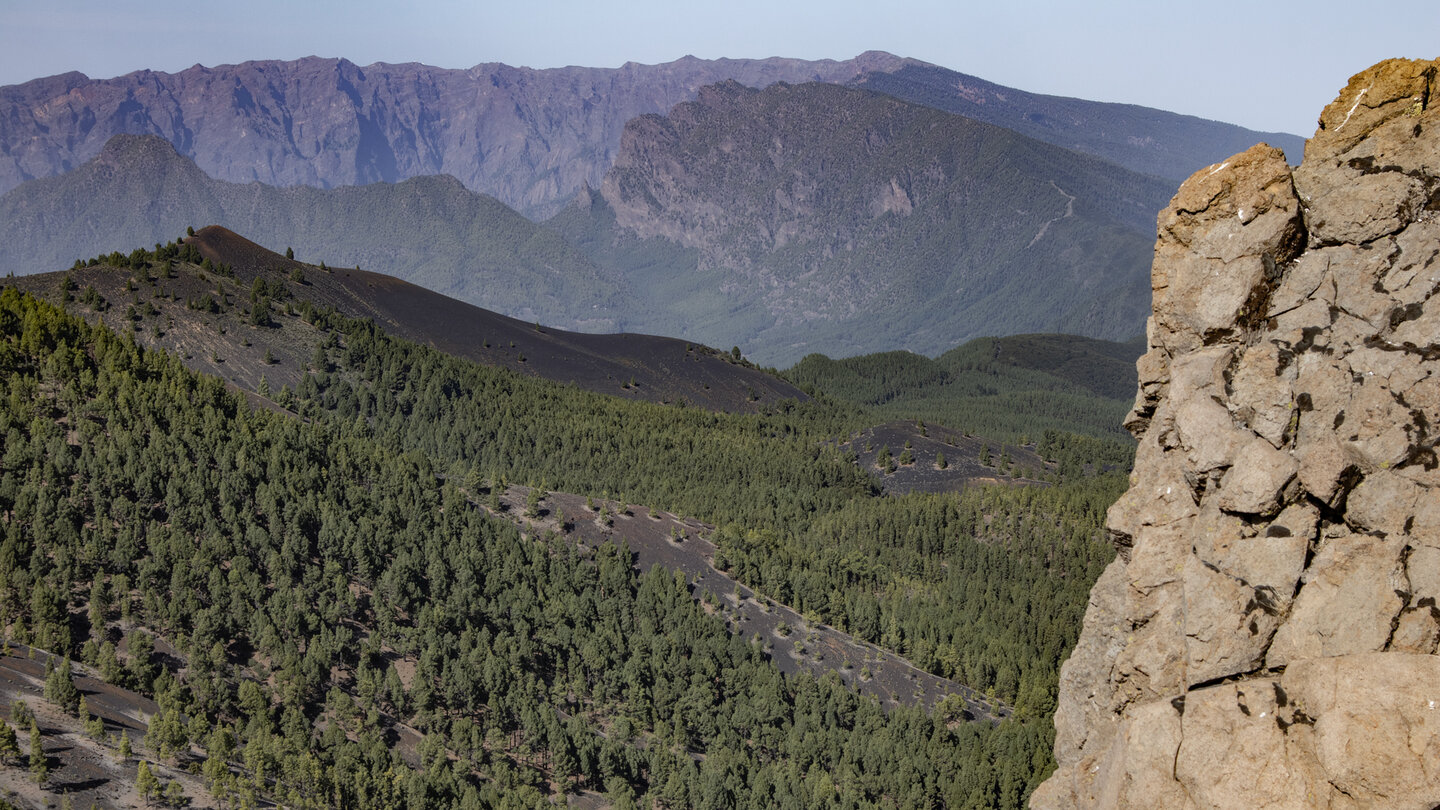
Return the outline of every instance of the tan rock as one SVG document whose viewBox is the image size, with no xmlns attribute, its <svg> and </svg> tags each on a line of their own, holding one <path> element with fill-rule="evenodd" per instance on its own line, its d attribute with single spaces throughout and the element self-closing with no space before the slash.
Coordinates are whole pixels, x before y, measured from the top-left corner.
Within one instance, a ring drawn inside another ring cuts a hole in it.
<svg viewBox="0 0 1440 810">
<path fill-rule="evenodd" d="M 1118 720 L 1110 704 L 1110 683 L 1115 659 L 1123 648 L 1130 628 L 1123 611 L 1125 594 L 1124 563 L 1117 559 L 1110 564 L 1092 589 L 1081 634 L 1075 649 L 1061 667 L 1060 677 L 1061 689 L 1077 698 L 1057 705 L 1055 717 L 1056 733 L 1055 754 L 1058 764 L 1068 765 L 1107 746 Z"/>
<path fill-rule="evenodd" d="M 1280 611 L 1287 609 L 1303 570 L 1308 547 L 1315 534 L 1320 512 L 1313 505 L 1301 502 L 1290 505 L 1274 521 L 1259 529 L 1242 517 L 1222 511 L 1209 502 L 1192 524 L 1190 537 L 1194 555 L 1199 561 L 1254 588 L 1264 589 Z"/>
<path fill-rule="evenodd" d="M 1160 344 L 1173 353 L 1193 350 L 1217 334 L 1234 332 L 1239 316 L 1260 315 L 1247 309 L 1268 297 L 1269 288 L 1278 278 L 1277 268 L 1298 256 L 1303 246 L 1303 228 L 1289 168 L 1280 150 L 1259 144 L 1221 164 L 1197 172 L 1182 185 L 1168 209 L 1159 216 L 1159 236 L 1152 278 L 1153 303 Z"/>
<path fill-rule="evenodd" d="M 1383 650 L 1391 635 L 1393 622 L 1406 602 L 1400 594 L 1408 594 L 1409 586 L 1400 560 L 1405 541 L 1345 533 L 1326 540 L 1304 574 L 1304 580 L 1286 622 L 1276 633 L 1266 659 L 1270 668 L 1308 659 Z"/>
<path fill-rule="evenodd" d="M 1226 575 L 1193 556 L 1186 561 L 1184 572 L 1184 598 L 1183 611 L 1186 659 L 1183 677 L 1185 688 L 1221 678 L 1254 671 L 1264 663 L 1266 651 L 1283 615 L 1269 595 L 1238 579 Z"/>
<path fill-rule="evenodd" d="M 1356 806 L 1399 808 L 1432 808 L 1440 794 L 1440 656 L 1396 653 L 1374 653 L 1299 661 L 1286 669 L 1280 684 L 1295 707 L 1313 720 L 1307 739 L 1298 739 L 1296 747 L 1314 759 L 1329 784 Z"/>
<path fill-rule="evenodd" d="M 1425 205 L 1425 186 L 1404 175 L 1393 172 L 1370 175 L 1354 172 L 1343 175 L 1326 175 L 1296 178 L 1305 190 L 1310 207 L 1306 222 L 1314 239 L 1328 243 L 1362 244 L 1399 231 Z"/>
<path fill-rule="evenodd" d="M 1034 807 L 1440 807 L 1440 528 L 1440 219 L 1432 210 L 1440 196 L 1440 104 L 1434 103 L 1440 64 L 1391 61 L 1358 75 L 1328 109 L 1293 178 L 1269 148 L 1257 147 L 1191 177 L 1162 215 L 1152 278 L 1155 296 L 1134 410 L 1125 422 L 1139 439 L 1131 487 L 1107 512 L 1107 526 L 1119 552 L 1093 593 L 1079 644 L 1063 668 L 1056 717 L 1058 770 L 1032 797 Z"/>
<path fill-rule="evenodd" d="M 1254 347 L 1239 358 L 1230 382 L 1231 399 L 1238 404 L 1236 415 L 1243 424 L 1278 449 L 1287 444 L 1292 418 L 1297 416 L 1293 386 L 1298 372 L 1290 350 L 1271 340 Z"/>
<path fill-rule="evenodd" d="M 1378 132 L 1385 141 L 1385 127 L 1397 128 L 1402 132 L 1436 116 L 1433 99 L 1440 98 L 1440 86 L 1433 61 L 1393 59 L 1383 61 L 1352 77 L 1345 88 L 1321 113 L 1316 134 L 1307 142 L 1302 165 L 1332 166 Z M 1399 164 L 1399 158 L 1393 154 L 1386 154 L 1387 163 Z M 1432 174 L 1440 174 L 1440 167 L 1431 162 L 1428 167 Z"/>
<path fill-rule="evenodd" d="M 1436 650 L 1437 639 L 1440 639 L 1440 624 L 1432 607 L 1406 609 L 1401 614 L 1387 649 L 1389 651 L 1423 654 L 1433 654 Z"/>
<path fill-rule="evenodd" d="M 1440 549 L 1433 546 L 1420 545 L 1411 547 L 1405 560 L 1407 579 L 1410 583 L 1411 605 L 1419 605 L 1428 599 L 1433 606 L 1440 607 Z"/>
<path fill-rule="evenodd" d="M 1031 798 L 1031 806 L 1039 810 L 1074 810 L 1090 808 L 1194 808 L 1185 795 L 1183 787 L 1172 778 L 1175 756 L 1181 742 L 1181 719 L 1178 710 L 1167 703 L 1156 701 L 1140 707 L 1118 727 L 1107 748 L 1098 755 L 1059 769 Z"/>
<path fill-rule="evenodd" d="M 1220 508 L 1226 511 L 1254 515 L 1272 515 L 1279 512 L 1282 492 L 1298 472 L 1298 462 L 1288 453 L 1277 449 L 1266 439 L 1254 439 L 1244 444 L 1234 455 L 1232 465 L 1222 480 L 1218 498 Z"/>
<path fill-rule="evenodd" d="M 1346 517 L 1347 523 L 1359 531 L 1377 532 L 1388 535 L 1401 535 L 1407 532 L 1406 525 L 1414 514 L 1417 500 L 1423 495 L 1423 488 L 1389 470 L 1379 470 L 1365 478 L 1350 494 L 1347 502 Z"/>
<path fill-rule="evenodd" d="M 1278 697 L 1283 694 L 1276 679 L 1264 678 L 1194 690 L 1186 695 L 1182 720 L 1182 741 L 1175 760 L 1175 779 L 1184 785 L 1188 797 L 1199 807 L 1315 808 L 1305 772 L 1294 769 L 1289 762 Z"/>
</svg>

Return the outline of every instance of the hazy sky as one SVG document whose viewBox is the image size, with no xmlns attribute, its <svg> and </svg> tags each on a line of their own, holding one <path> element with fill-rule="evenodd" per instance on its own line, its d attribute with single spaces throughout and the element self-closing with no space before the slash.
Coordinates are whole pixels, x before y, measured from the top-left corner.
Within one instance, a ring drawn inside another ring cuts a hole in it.
<svg viewBox="0 0 1440 810">
<path fill-rule="evenodd" d="M 572 65 L 614 67 L 628 61 L 656 64 L 690 54 L 703 58 L 779 56 L 844 59 L 872 49 L 913 57 L 1009 86 L 1037 92 L 1141 104 L 1266 130 L 1311 135 L 1320 109 L 1335 97 L 1350 75 L 1385 57 L 1440 58 L 1440 0 L 1311 1 L 1211 0 L 1088 3 L 1053 0 L 966 2 L 820 0 L 663 0 L 515 0 L 511 2 L 306 0 L 0 0 L 0 86 L 76 69 L 98 79 L 146 68 L 171 72 L 189 67 L 316 55 L 347 58 L 360 64 L 413 61 L 457 69 L 488 61 L 539 68 Z"/>
</svg>

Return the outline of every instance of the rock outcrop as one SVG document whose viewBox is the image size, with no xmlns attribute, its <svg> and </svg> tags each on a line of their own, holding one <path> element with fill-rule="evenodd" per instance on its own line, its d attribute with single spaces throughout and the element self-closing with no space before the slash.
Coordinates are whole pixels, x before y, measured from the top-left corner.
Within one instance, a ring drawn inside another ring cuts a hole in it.
<svg viewBox="0 0 1440 810">
<path fill-rule="evenodd" d="M 1109 511 L 1108 527 L 1120 553 L 1094 587 L 1078 646 L 1062 670 L 1055 753 L 1060 768 L 1032 797 L 1032 807 L 1433 807 L 1440 803 L 1440 471 L 1435 450 L 1440 411 L 1440 63 L 1392 60 L 1358 74 L 1323 113 L 1302 164 L 1292 172 L 1277 151 L 1262 144 L 1191 176 L 1161 216 L 1152 274 L 1154 301 L 1135 408 L 1126 422 L 1140 442 L 1131 488 Z"/>
</svg>

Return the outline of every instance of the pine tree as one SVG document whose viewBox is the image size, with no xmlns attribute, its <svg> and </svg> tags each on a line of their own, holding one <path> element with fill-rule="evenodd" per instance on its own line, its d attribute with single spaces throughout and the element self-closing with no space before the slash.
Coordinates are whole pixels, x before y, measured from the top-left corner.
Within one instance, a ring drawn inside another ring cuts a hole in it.
<svg viewBox="0 0 1440 810">
<path fill-rule="evenodd" d="M 44 751 L 41 733 L 32 715 L 29 728 L 30 744 L 29 764 L 32 778 L 37 784 L 42 784 L 48 779 L 49 769 L 47 758 Z"/>
<path fill-rule="evenodd" d="M 147 761 L 142 759 L 137 766 L 135 786 L 137 790 L 145 801 L 148 807 L 152 798 L 159 793 L 160 789 L 159 781 L 150 768 Z"/>
<path fill-rule="evenodd" d="M 47 674 L 43 694 L 46 699 L 56 704 L 68 713 L 75 714 L 77 706 L 81 696 L 73 682 L 71 662 L 65 658 L 59 668 L 55 667 L 52 658 L 47 664 Z"/>
<path fill-rule="evenodd" d="M 18 762 L 21 756 L 21 751 L 18 744 L 18 736 L 13 728 L 6 721 L 0 720 L 0 762 L 8 764 Z"/>
</svg>

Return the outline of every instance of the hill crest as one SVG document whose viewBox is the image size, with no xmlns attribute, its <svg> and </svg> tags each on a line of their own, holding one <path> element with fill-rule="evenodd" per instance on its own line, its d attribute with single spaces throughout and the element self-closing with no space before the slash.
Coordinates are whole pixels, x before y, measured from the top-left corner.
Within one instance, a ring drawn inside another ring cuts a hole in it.
<svg viewBox="0 0 1440 810">
<path fill-rule="evenodd" d="M 387 333 L 468 360 L 627 399 L 694 406 L 719 411 L 754 411 L 787 399 L 806 399 L 804 392 L 725 353 L 677 339 L 638 334 L 581 334 L 528 323 L 449 298 L 394 277 L 366 271 L 307 264 L 277 254 L 221 226 L 207 226 L 178 244 L 194 254 L 118 266 L 116 256 L 74 270 L 10 279 L 9 284 L 53 298 L 62 296 L 64 283 L 72 286 L 73 306 L 123 331 L 134 331 L 138 339 L 176 353 L 193 368 L 213 374 L 250 393 L 299 386 L 307 369 L 314 370 L 326 334 L 308 323 L 309 313 L 331 309 L 344 316 L 370 320 Z"/>
</svg>

